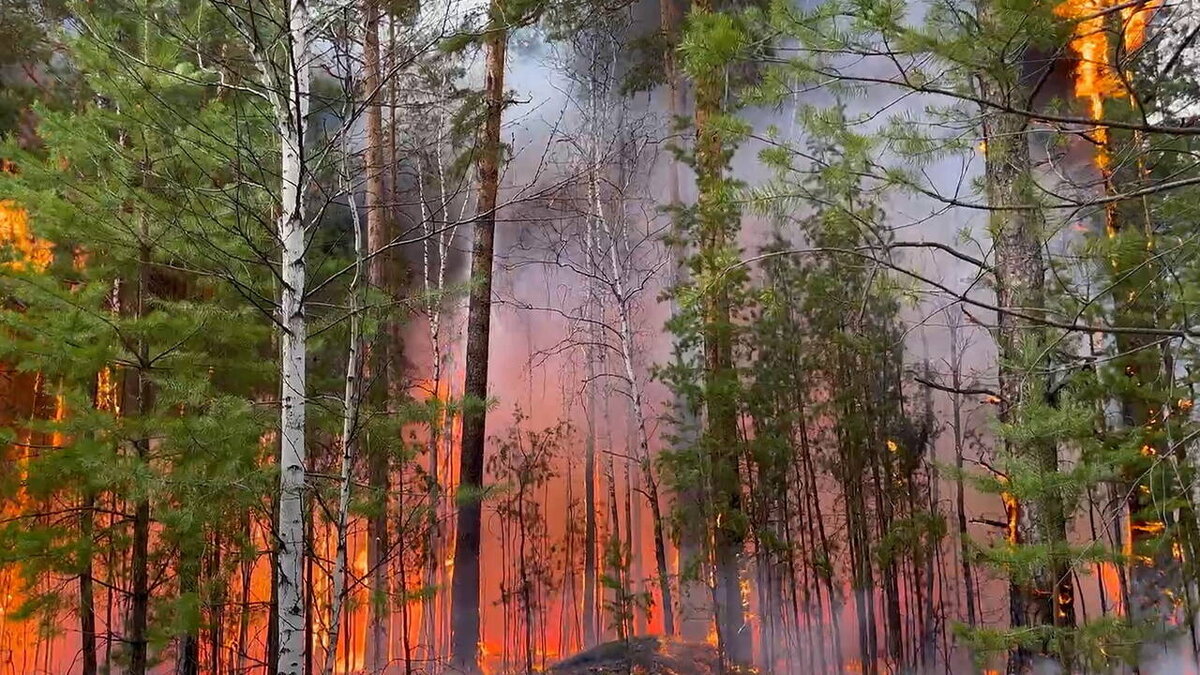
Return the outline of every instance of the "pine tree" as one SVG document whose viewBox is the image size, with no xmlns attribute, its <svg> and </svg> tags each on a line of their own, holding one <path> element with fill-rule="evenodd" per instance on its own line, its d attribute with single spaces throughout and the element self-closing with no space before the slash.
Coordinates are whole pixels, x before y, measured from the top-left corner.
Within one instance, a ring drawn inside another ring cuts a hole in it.
<svg viewBox="0 0 1200 675">
<path fill-rule="evenodd" d="M 739 15 L 715 11 L 712 3 L 696 3 L 685 24 L 680 51 L 682 68 L 694 82 L 696 97 L 694 123 L 696 134 L 694 150 L 689 159 L 696 174 L 698 201 L 680 213 L 683 235 L 694 242 L 695 252 L 688 260 L 690 277 L 672 291 L 680 310 L 669 324 L 682 358 L 663 371 L 664 380 L 691 406 L 704 410 L 703 433 L 691 447 L 681 447 L 667 459 L 675 494 L 702 493 L 700 514 L 677 513 L 675 518 L 692 522 L 684 527 L 704 526 L 703 540 L 712 542 L 704 561 L 685 561 L 694 576 L 697 562 L 712 570 L 714 581 L 712 591 L 718 641 L 724 659 L 734 668 L 750 668 L 753 658 L 741 591 L 747 527 L 742 494 L 741 473 L 743 437 L 738 422 L 742 400 L 739 360 L 743 333 L 737 322 L 746 302 L 746 273 L 737 265 L 740 255 L 737 239 L 742 217 L 733 197 L 740 184 L 728 174 L 730 157 L 746 129 L 731 113 L 736 94 L 726 90 L 727 77 L 739 59 L 746 57 L 750 36 Z M 692 348 L 698 348 L 696 363 L 688 360 Z M 690 511 L 697 505 L 687 505 L 680 511 Z"/>
<path fill-rule="evenodd" d="M 215 546 L 235 557 L 250 555 L 254 543 L 225 531 L 229 517 L 260 507 L 269 491 L 258 443 L 268 423 L 252 404 L 251 392 L 270 380 L 253 355 L 268 344 L 269 321 L 209 264 L 215 251 L 242 250 L 248 257 L 253 243 L 232 235 L 241 216 L 232 206 L 265 208 L 265 194 L 239 184 L 249 177 L 223 153 L 239 137 L 262 135 L 263 127 L 236 114 L 238 102 L 215 96 L 208 84 L 217 76 L 182 54 L 172 36 L 159 31 L 131 8 L 121 6 L 78 15 L 87 32 L 70 41 L 71 64 L 86 75 L 73 111 L 38 110 L 37 150 L 6 149 L 20 169 L 5 180 L 7 191 L 27 209 L 32 229 L 54 248 L 44 265 L 12 265 L 5 271 L 4 360 L 38 376 L 54 409 L 40 421 L 12 423 L 13 434 L 45 438 L 5 490 L 21 515 L 6 526 L 4 536 L 26 579 L 26 611 L 54 620 L 69 592 L 54 579 L 76 580 L 86 672 L 97 670 L 97 581 L 118 592 L 106 612 L 118 612 L 123 624 L 102 627 L 128 646 L 118 657 L 129 672 L 142 673 L 172 644 L 183 672 L 198 670 L 200 631 L 217 635 L 229 568 L 204 564 L 203 551 Z M 186 3 L 173 8 L 202 26 L 219 24 L 202 6 Z M 173 115 L 184 104 L 197 112 L 186 122 Z M 261 271 L 241 282 L 261 288 L 266 279 Z M 112 59 L 116 49 L 135 56 L 126 61 Z M 214 186 L 213 194 L 195 190 L 203 182 Z M 67 516 L 47 517 L 47 506 Z"/>
</svg>

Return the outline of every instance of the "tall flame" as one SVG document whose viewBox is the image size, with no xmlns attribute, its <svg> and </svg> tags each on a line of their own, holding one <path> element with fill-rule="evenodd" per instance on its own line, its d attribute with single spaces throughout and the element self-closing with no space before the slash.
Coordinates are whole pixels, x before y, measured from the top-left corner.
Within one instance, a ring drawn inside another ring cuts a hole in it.
<svg viewBox="0 0 1200 675">
<path fill-rule="evenodd" d="M 1154 13 L 1162 4 L 1162 0 L 1152 0 L 1131 4 L 1115 0 L 1068 0 L 1056 7 L 1055 13 L 1076 23 L 1069 46 L 1077 58 L 1074 74 L 1074 95 L 1086 101 L 1089 117 L 1098 122 L 1105 118 L 1105 100 L 1127 97 L 1129 93 L 1125 75 L 1111 45 L 1118 31 L 1112 29 L 1106 24 L 1114 13 L 1120 18 L 1120 40 L 1127 55 L 1144 45 L 1149 22 Z M 1096 165 L 1106 172 L 1111 164 L 1108 148 L 1108 129 L 1098 124 L 1092 132 L 1092 140 L 1097 144 Z"/>
</svg>

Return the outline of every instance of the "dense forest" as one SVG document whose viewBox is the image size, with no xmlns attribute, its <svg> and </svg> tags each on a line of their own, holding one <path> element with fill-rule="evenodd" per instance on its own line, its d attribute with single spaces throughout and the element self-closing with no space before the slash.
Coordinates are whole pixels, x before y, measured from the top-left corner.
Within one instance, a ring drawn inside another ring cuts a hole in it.
<svg viewBox="0 0 1200 675">
<path fill-rule="evenodd" d="M 843 673 L 1200 673 L 1200 410 L 1200 70 L 1198 0 L 160 0 L 0 0 L 0 673 L 372 675 Z"/>
</svg>

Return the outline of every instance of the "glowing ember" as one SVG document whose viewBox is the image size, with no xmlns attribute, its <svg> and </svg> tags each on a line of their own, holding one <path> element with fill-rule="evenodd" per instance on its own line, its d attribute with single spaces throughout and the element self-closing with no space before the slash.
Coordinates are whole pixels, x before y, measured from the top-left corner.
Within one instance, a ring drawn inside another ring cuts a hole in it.
<svg viewBox="0 0 1200 675">
<path fill-rule="evenodd" d="M 1001 491 L 1000 495 L 1006 514 L 1006 541 L 1014 545 L 1018 543 L 1018 527 L 1020 515 L 1020 506 L 1015 496 L 1006 491 Z M 996 479 L 1003 485 L 1008 485 L 1008 477 L 1000 476 Z"/>
<path fill-rule="evenodd" d="M 1143 522 L 1139 521 L 1131 524 L 1130 529 L 1135 532 L 1144 535 L 1155 536 L 1165 532 L 1165 524 L 1161 521 L 1147 521 Z"/>
<path fill-rule="evenodd" d="M 1120 590 L 1121 586 L 1121 578 L 1120 571 L 1115 563 L 1108 562 L 1104 562 L 1097 565 L 1097 569 L 1100 583 L 1104 591 L 1112 605 L 1112 610 L 1115 614 L 1119 615 L 1123 613 L 1123 608 Z"/>
<path fill-rule="evenodd" d="M 97 409 L 102 410 L 109 411 L 116 415 L 120 415 L 120 408 L 117 388 L 110 368 L 104 367 L 97 375 L 97 389 L 95 405 Z"/>
</svg>

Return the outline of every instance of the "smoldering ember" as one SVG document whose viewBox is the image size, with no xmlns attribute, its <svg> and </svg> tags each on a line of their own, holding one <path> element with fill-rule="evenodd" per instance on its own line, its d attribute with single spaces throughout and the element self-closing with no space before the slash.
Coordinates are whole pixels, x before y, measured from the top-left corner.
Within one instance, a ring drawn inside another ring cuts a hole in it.
<svg viewBox="0 0 1200 675">
<path fill-rule="evenodd" d="M 1200 673 L 1200 164 L 1200 0 L 0 0 L 0 675 L 960 674 Z"/>
</svg>

